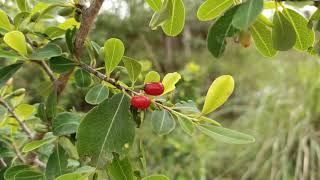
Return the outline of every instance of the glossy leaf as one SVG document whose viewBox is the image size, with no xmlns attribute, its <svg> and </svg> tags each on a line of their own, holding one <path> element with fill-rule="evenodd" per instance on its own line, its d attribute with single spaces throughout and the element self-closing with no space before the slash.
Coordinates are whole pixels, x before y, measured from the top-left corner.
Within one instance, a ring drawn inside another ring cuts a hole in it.
<svg viewBox="0 0 320 180">
<path fill-rule="evenodd" d="M 169 178 L 167 176 L 163 175 L 153 175 L 149 176 L 142 178 L 142 180 L 169 180 Z"/>
<path fill-rule="evenodd" d="M 106 41 L 104 45 L 104 58 L 106 69 L 106 74 L 109 76 L 115 68 L 120 62 L 124 54 L 125 48 L 121 40 L 115 38 L 111 38 Z"/>
<path fill-rule="evenodd" d="M 128 158 L 126 157 L 120 160 L 118 155 L 115 155 L 113 160 L 111 164 L 107 166 L 108 171 L 110 174 L 114 179 L 133 180 L 135 179 L 134 176 L 132 167 L 130 162 Z"/>
<path fill-rule="evenodd" d="M 160 76 L 158 72 L 154 71 L 151 71 L 147 73 L 145 77 L 144 83 L 147 84 L 145 83 L 156 82 L 160 82 Z"/>
<path fill-rule="evenodd" d="M 273 47 L 277 50 L 281 51 L 285 51 L 290 49 L 295 45 L 296 39 L 296 33 L 293 26 L 292 25 L 288 20 L 281 12 L 277 11 L 274 13 L 273 20 L 273 26 L 272 33 Z"/>
<path fill-rule="evenodd" d="M 202 125 L 198 125 L 197 127 L 201 132 L 214 139 L 218 141 L 222 141 L 223 142 L 233 144 L 247 144 L 255 142 L 255 138 L 249 135 L 232 130 L 218 126 L 201 124 Z"/>
<path fill-rule="evenodd" d="M 225 102 L 229 97 L 232 93 L 234 89 L 234 81 L 232 76 L 228 75 L 223 75 L 214 80 L 209 89 L 206 96 L 204 105 L 202 111 L 203 114 L 207 114 L 213 111 L 225 103 Z"/>
<path fill-rule="evenodd" d="M 3 38 L 5 43 L 10 47 L 15 50 L 20 54 L 24 56 L 28 55 L 27 54 L 27 46 L 24 34 L 19 31 L 12 31 L 7 33 L 6 33 Z"/>
<path fill-rule="evenodd" d="M 159 12 L 162 6 L 162 1 L 160 0 L 146 0 L 146 1 L 148 4 L 152 9 L 152 10 L 157 12 L 158 10 Z"/>
<path fill-rule="evenodd" d="M 175 88 L 176 82 L 177 84 L 180 79 L 181 79 L 181 75 L 179 73 L 175 72 L 174 73 L 170 73 L 166 74 L 162 81 L 163 87 L 164 85 L 164 90 L 163 94 L 165 94 L 174 90 Z"/>
<path fill-rule="evenodd" d="M 271 30 L 264 24 L 259 21 L 258 21 L 254 23 L 250 28 L 251 33 L 257 49 L 262 55 L 268 57 L 272 57 L 276 55 L 277 53 L 277 51 L 273 48 Z"/>
<path fill-rule="evenodd" d="M 23 63 L 16 63 L 14 64 L 0 68 L 0 87 L 3 87 L 5 84 L 14 74 L 15 73 L 22 67 Z"/>
<path fill-rule="evenodd" d="M 135 124 L 129 111 L 130 103 L 130 99 L 123 93 L 114 95 L 111 99 L 106 100 L 91 110 L 82 120 L 78 129 L 77 136 L 77 147 L 80 157 L 89 157 L 91 160 L 90 164 L 98 168 L 105 168 L 107 161 L 112 159 L 112 153 L 116 153 L 121 156 L 127 153 L 128 149 L 132 144 L 134 139 L 135 129 Z"/>
<path fill-rule="evenodd" d="M 63 112 L 58 114 L 56 114 L 58 115 L 54 118 L 52 123 L 53 135 L 58 136 L 68 135 L 76 132 L 80 123 L 80 121 L 81 117 L 78 114 L 69 112 Z"/>
<path fill-rule="evenodd" d="M 246 2 L 241 4 L 237 10 L 237 11 L 235 14 L 232 22 L 233 26 L 239 29 L 244 29 L 250 26 L 260 14 L 262 12 L 263 8 L 264 0 L 247 0 Z"/>
<path fill-rule="evenodd" d="M 313 30 L 308 28 L 308 22 L 304 17 L 294 10 L 285 8 L 283 11 L 285 17 L 287 18 L 294 28 L 296 35 L 296 41 L 294 47 L 299 50 L 304 51 L 308 50 L 308 48 L 312 47 L 315 40 L 315 34 Z"/>
<path fill-rule="evenodd" d="M 29 7 L 28 2 L 27 0 L 16 0 L 18 7 L 20 10 L 20 11 L 25 12 L 29 11 Z"/>
<path fill-rule="evenodd" d="M 55 26 L 51 26 L 53 27 L 49 27 L 45 29 L 44 33 L 49 37 L 52 39 L 54 39 L 64 35 L 66 32 L 66 31 L 62 29 Z"/>
<path fill-rule="evenodd" d="M 139 76 L 141 72 L 142 66 L 138 61 L 129 57 L 124 56 L 123 59 L 124 65 L 128 72 L 129 77 L 133 85 L 135 83 Z"/>
<path fill-rule="evenodd" d="M 108 98 L 109 94 L 109 89 L 105 86 L 101 84 L 99 84 L 91 88 L 88 92 L 85 97 L 85 101 L 90 104 L 95 105 L 99 104 L 104 101 L 104 100 Z"/>
<path fill-rule="evenodd" d="M 78 85 L 76 86 L 82 87 L 86 87 L 90 86 L 92 81 L 91 76 L 88 72 L 84 71 L 85 70 L 78 69 L 75 73 L 74 75 L 76 84 Z"/>
<path fill-rule="evenodd" d="M 156 110 L 152 112 L 151 120 L 152 126 L 153 131 L 159 135 L 164 135 L 168 134 L 175 128 L 175 124 L 176 124 L 174 119 L 170 113 L 166 110 L 162 109 L 160 110 Z"/>
<path fill-rule="evenodd" d="M 43 60 L 50 59 L 52 57 L 60 56 L 62 54 L 62 50 L 61 49 L 58 45 L 51 43 L 49 43 L 43 47 L 34 51 L 32 55 L 31 54 L 31 59 L 34 60 Z"/>
<path fill-rule="evenodd" d="M 208 21 L 213 19 L 219 16 L 225 11 L 233 5 L 234 1 L 232 0 L 206 0 L 199 8 L 197 12 L 197 16 L 200 21 Z"/>
<path fill-rule="evenodd" d="M 32 151 L 46 144 L 53 142 L 53 141 L 57 139 L 55 138 L 50 138 L 46 139 L 40 140 L 35 140 L 29 143 L 28 143 L 23 147 L 22 152 L 26 152 L 24 153 Z"/>
<path fill-rule="evenodd" d="M 181 32 L 182 32 L 185 22 L 185 9 L 184 4 L 182 0 L 170 0 L 174 2 L 173 3 L 171 16 L 162 24 L 162 28 L 165 34 L 169 36 L 176 36 Z"/>
<path fill-rule="evenodd" d="M 47 163 L 45 172 L 46 180 L 54 180 L 55 178 L 64 174 L 67 172 L 68 158 L 68 156 L 65 150 L 58 144 L 57 144 L 54 149 L 54 152 L 50 155 L 48 160 Z"/>
<path fill-rule="evenodd" d="M 2 28 L 8 31 L 12 30 L 11 29 L 11 24 L 6 13 L 1 10 L 0 11 L 0 28 Z"/>
<path fill-rule="evenodd" d="M 52 70 L 53 71 L 57 73 L 62 73 L 72 70 L 76 65 L 77 64 L 71 61 L 71 60 L 66 58 L 62 56 L 56 56 L 58 57 L 54 57 L 50 58 L 49 63 L 49 65 Z"/>
<path fill-rule="evenodd" d="M 232 30 L 234 29 L 232 25 L 232 20 L 235 13 L 238 7 L 234 7 L 226 12 L 226 13 L 215 22 L 213 24 L 209 29 L 207 40 L 207 45 L 208 49 L 214 57 L 218 58 L 222 55 L 225 50 L 226 43 L 226 39 Z"/>
</svg>

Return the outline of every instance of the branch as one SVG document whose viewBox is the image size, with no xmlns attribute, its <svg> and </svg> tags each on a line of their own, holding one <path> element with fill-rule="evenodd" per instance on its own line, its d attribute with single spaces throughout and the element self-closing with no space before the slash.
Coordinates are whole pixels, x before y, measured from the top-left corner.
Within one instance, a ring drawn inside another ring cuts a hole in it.
<svg viewBox="0 0 320 180">
<path fill-rule="evenodd" d="M 1 98 L 0 99 L 0 104 L 7 109 L 10 114 L 14 117 L 21 127 L 23 131 L 27 134 L 29 139 L 34 139 L 34 136 L 32 132 L 27 126 L 23 120 L 19 117 L 17 115 L 13 109 Z"/>
<path fill-rule="evenodd" d="M 54 75 L 54 74 L 48 65 L 45 61 L 31 61 L 37 64 L 43 68 L 43 69 L 49 77 L 52 82 L 55 82 L 57 80 L 55 76 Z"/>
<path fill-rule="evenodd" d="M 74 50 L 76 59 L 80 59 L 81 54 L 83 46 L 84 43 L 88 35 L 92 25 L 104 1 L 105 0 L 93 0 L 93 1 L 88 9 L 84 5 L 80 4 L 80 5 L 82 12 L 82 19 L 81 17 L 80 27 L 76 35 L 75 40 L 75 48 Z M 61 75 L 58 79 L 55 84 L 57 89 L 58 96 L 59 98 L 62 92 L 65 88 L 68 81 L 73 71 Z"/>
</svg>

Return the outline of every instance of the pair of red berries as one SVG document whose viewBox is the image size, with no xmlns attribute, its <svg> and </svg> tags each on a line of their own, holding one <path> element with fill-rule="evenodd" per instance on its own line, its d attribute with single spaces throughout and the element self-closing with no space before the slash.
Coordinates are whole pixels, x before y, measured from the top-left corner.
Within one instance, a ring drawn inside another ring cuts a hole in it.
<svg viewBox="0 0 320 180">
<path fill-rule="evenodd" d="M 164 91 L 164 87 L 162 83 L 158 82 L 153 82 L 155 83 L 147 83 L 144 88 L 145 93 L 149 95 L 156 96 L 160 96 Z M 138 109 L 146 109 L 150 106 L 151 102 L 150 98 L 146 96 L 140 95 L 141 96 L 137 96 L 139 95 L 132 97 L 131 102 L 132 105 Z"/>
</svg>

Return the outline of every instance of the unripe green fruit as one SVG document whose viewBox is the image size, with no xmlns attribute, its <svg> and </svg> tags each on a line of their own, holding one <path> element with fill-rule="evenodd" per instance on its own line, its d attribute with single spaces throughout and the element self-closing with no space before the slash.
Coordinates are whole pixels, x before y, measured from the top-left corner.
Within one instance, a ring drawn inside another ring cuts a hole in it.
<svg viewBox="0 0 320 180">
<path fill-rule="evenodd" d="M 74 10 L 74 8 L 70 7 L 67 7 L 63 8 L 58 11 L 58 15 L 63 16 L 68 16 L 72 14 Z"/>
</svg>

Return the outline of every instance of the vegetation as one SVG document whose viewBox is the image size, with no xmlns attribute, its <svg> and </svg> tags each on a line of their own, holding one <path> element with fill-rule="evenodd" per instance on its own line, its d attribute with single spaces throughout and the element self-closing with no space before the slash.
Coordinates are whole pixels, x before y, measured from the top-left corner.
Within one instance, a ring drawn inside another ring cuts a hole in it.
<svg viewBox="0 0 320 180">
<path fill-rule="evenodd" d="M 0 2 L 0 107 L 0 178 L 5 179 L 117 179 L 165 180 L 170 179 L 273 179 L 319 179 L 320 153 L 318 117 L 318 61 L 312 56 L 318 54 L 317 38 L 319 10 L 309 17 L 296 10 L 304 5 L 319 6 L 316 2 L 290 2 L 254 0 L 241 1 L 227 0 L 207 0 L 201 3 L 185 0 L 133 0 L 114 2 L 99 0 L 88 2 L 82 1 L 18 0 Z M 271 9 L 275 10 L 271 20 L 261 12 Z M 107 3 L 113 7 L 105 11 L 100 10 Z M 271 61 L 264 57 L 276 57 L 279 61 Z M 251 49 L 252 39 L 257 50 Z M 287 51 L 293 48 L 298 51 Z M 222 106 L 230 98 L 229 102 Z"/>
</svg>

